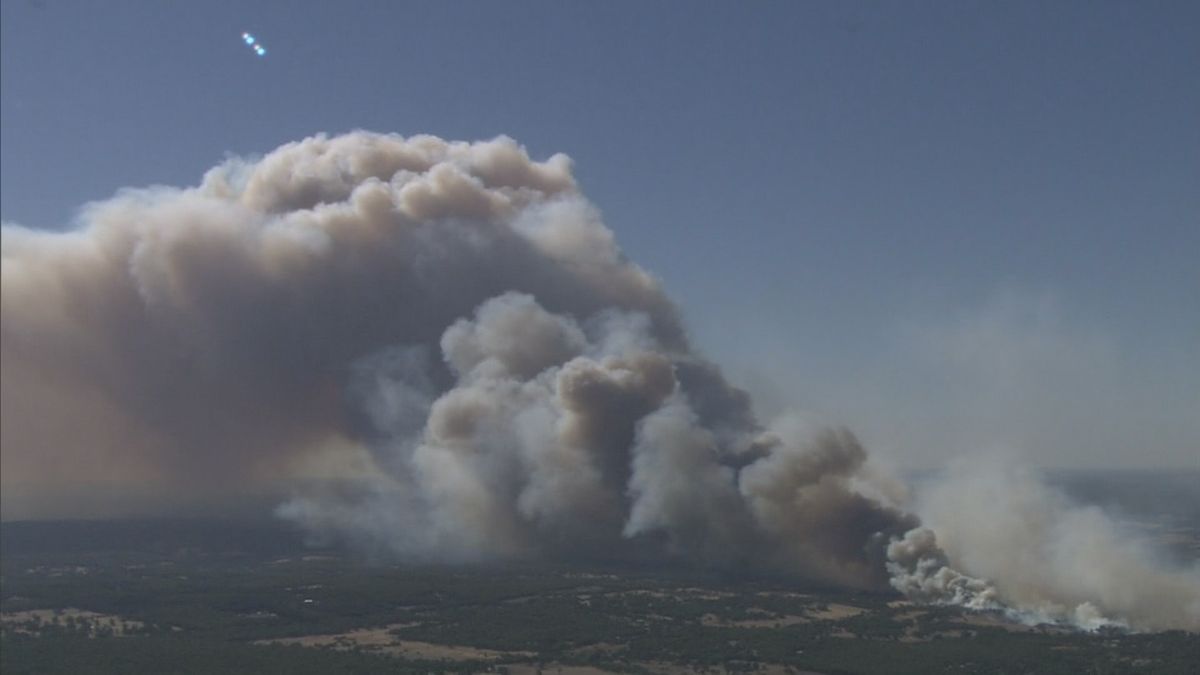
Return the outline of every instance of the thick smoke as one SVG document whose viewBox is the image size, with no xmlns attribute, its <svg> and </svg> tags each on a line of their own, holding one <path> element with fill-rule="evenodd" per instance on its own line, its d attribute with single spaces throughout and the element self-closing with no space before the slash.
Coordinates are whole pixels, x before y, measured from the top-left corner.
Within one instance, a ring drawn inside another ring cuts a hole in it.
<svg viewBox="0 0 1200 675">
<path fill-rule="evenodd" d="M 932 482 L 919 498 L 917 508 L 927 527 L 914 530 L 888 548 L 894 587 L 916 599 L 987 609 L 1000 609 L 1026 623 L 1065 622 L 1089 629 L 1111 624 L 1142 630 L 1177 628 L 1200 630 L 1200 566 L 1177 570 L 1157 558 L 1151 544 L 1106 516 L 1099 508 L 1074 505 L 1018 464 L 991 458 L 955 463 L 944 476 Z M 963 575 L 948 565 L 950 561 L 988 581 Z"/>
<path fill-rule="evenodd" d="M 849 480 L 865 460 L 865 451 L 848 431 L 829 432 L 808 440 L 766 433 L 753 421 L 744 396 L 726 383 L 712 366 L 683 351 L 671 350 L 655 336 L 647 315 L 610 308 L 583 320 L 547 311 L 529 294 L 510 292 L 486 300 L 469 316 L 452 323 L 441 336 L 440 349 L 451 383 L 439 389 L 430 388 L 437 364 L 423 346 L 403 347 L 355 366 L 368 381 L 351 385 L 368 403 L 371 444 L 380 472 L 369 479 L 370 489 L 300 496 L 281 510 L 321 534 L 350 537 L 403 556 L 469 558 L 504 556 L 592 556 L 633 547 L 721 565 L 747 565 L 806 574 L 866 588 L 886 583 L 881 562 L 887 540 L 915 524 L 911 518 L 851 490 Z"/>
<path fill-rule="evenodd" d="M 978 607 L 1087 607 L 1151 627 L 1195 624 L 1195 603 L 1143 618 L 1136 582 L 1115 595 L 1107 586 L 1072 586 L 1054 575 L 1030 586 L 1010 582 L 1013 569 L 976 556 L 975 542 L 953 522 L 931 521 L 943 544 L 887 498 L 855 436 L 845 429 L 811 431 L 795 424 L 761 425 L 747 397 L 691 349 L 675 308 L 652 276 L 624 258 L 593 206 L 580 194 L 565 155 L 537 163 L 508 138 L 474 144 L 358 133 L 332 138 L 319 136 L 282 147 L 256 162 L 232 160 L 210 171 L 197 188 L 130 191 L 86 209 L 74 231 L 49 234 L 6 225 L 3 234 L 3 490 L 5 517 L 99 513 L 85 495 L 135 493 L 139 499 L 206 504 L 266 490 L 291 492 L 280 512 L 319 536 L 347 539 L 386 555 L 442 560 L 633 555 L 784 572 L 870 589 L 892 584 L 915 599 Z M 1173 603 L 1196 586 L 1181 576 L 1147 596 Z M 991 579 L 987 582 L 955 572 L 950 563 Z"/>
<path fill-rule="evenodd" d="M 425 137 L 408 139 L 359 133 L 330 139 L 317 137 L 282 147 L 254 164 L 234 160 L 208 172 L 199 188 L 129 191 L 85 209 L 80 227 L 63 235 L 5 226 L 3 237 L 3 423 L 5 499 L 17 505 L 36 488 L 70 490 L 81 481 L 122 486 L 150 482 L 205 499 L 217 491 L 229 493 L 273 479 L 311 453 L 344 437 L 358 439 L 360 413 L 345 388 L 365 358 L 396 347 L 423 345 L 437 358 L 443 331 L 487 299 L 508 291 L 532 292 L 551 311 L 591 316 L 616 307 L 646 316 L 647 331 L 672 349 L 686 349 L 675 311 L 648 274 L 621 259 L 609 232 L 578 193 L 565 155 L 537 164 L 507 138 L 473 145 Z M 439 361 L 428 375 L 436 391 L 451 381 L 451 370 Z"/>
</svg>

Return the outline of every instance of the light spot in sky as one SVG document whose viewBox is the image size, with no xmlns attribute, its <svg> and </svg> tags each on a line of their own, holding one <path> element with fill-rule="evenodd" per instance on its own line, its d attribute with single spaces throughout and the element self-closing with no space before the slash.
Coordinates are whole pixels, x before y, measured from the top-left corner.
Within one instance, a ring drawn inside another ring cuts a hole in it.
<svg viewBox="0 0 1200 675">
<path fill-rule="evenodd" d="M 253 35 L 247 32 L 243 32 L 241 36 L 243 41 L 260 57 L 266 56 L 266 50 Z"/>
</svg>

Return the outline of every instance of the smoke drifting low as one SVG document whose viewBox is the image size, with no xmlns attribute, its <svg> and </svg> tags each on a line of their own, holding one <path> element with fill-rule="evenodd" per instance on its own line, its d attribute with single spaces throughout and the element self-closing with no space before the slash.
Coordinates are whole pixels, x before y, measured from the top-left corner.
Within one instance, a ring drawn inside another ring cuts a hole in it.
<svg viewBox="0 0 1200 675">
<path fill-rule="evenodd" d="M 813 431 L 794 424 L 763 425 L 747 397 L 691 349 L 674 306 L 651 275 L 624 258 L 596 211 L 579 192 L 565 155 L 536 163 L 511 139 L 464 143 L 359 133 L 289 143 L 256 162 L 232 160 L 210 171 L 197 188 L 129 191 L 87 208 L 76 231 L 48 234 L 6 225 L 3 232 L 3 490 L 5 517 L 28 517 L 52 502 L 60 515 L 95 508 L 83 499 L 97 488 L 170 494 L 173 501 L 218 502 L 265 489 L 292 492 L 280 512 L 321 536 L 341 538 L 399 557 L 453 560 L 634 554 L 793 573 L 862 588 L 896 587 L 916 600 L 982 607 L 1036 607 L 1050 618 L 1076 620 L 1081 610 L 1139 627 L 1200 626 L 1200 585 L 1192 572 L 1167 572 L 1134 557 L 1091 585 L 1071 585 L 1057 573 L 1019 584 L 1027 559 L 1016 553 L 1002 565 L 959 523 L 939 520 L 924 530 L 877 482 L 863 447 L 848 429 Z M 1173 607 L 1147 614 L 1133 574 L 1167 578 L 1151 596 Z M 996 522 L 997 514 L 979 513 L 977 523 Z M 1014 535 L 1004 546 L 1027 546 Z"/>
<path fill-rule="evenodd" d="M 1099 508 L 1074 505 L 1021 466 L 992 457 L 957 462 L 922 494 L 916 507 L 928 526 L 909 533 L 888 550 L 894 585 L 911 597 L 986 609 L 1000 609 L 1027 623 L 1060 621 L 1091 629 L 1111 624 L 1142 630 L 1177 628 L 1200 630 L 1200 566 L 1179 570 L 1158 559 L 1151 544 L 1136 533 L 1107 517 Z M 965 576 L 947 565 L 952 560 L 956 566 L 990 581 Z"/>
</svg>

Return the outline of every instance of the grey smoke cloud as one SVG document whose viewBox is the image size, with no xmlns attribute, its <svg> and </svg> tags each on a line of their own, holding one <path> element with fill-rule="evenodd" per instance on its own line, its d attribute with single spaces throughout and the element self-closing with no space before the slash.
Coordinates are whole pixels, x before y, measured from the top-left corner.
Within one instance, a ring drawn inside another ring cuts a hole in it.
<svg viewBox="0 0 1200 675">
<path fill-rule="evenodd" d="M 1178 628 L 1200 631 L 1200 562 L 1187 567 L 1173 566 L 1161 560 L 1153 545 L 1128 527 L 1123 527 L 1096 507 L 1073 504 L 1018 463 L 998 457 L 983 457 L 955 462 L 944 475 L 921 491 L 915 507 L 927 527 L 909 533 L 889 551 L 894 585 L 911 597 L 983 608 L 1003 608 L 1026 622 L 1061 621 L 1091 629 L 1106 624 L 1126 625 L 1139 631 Z M 954 568 L 969 570 L 976 578 L 967 577 Z"/>
<path fill-rule="evenodd" d="M 235 490 L 278 475 L 282 465 L 339 435 L 354 435 L 344 407 L 347 371 L 363 357 L 397 345 L 425 345 L 436 351 L 442 331 L 488 298 L 510 290 L 535 291 L 542 306 L 589 316 L 616 306 L 645 314 L 649 332 L 666 345 L 680 347 L 684 338 L 673 307 L 647 273 L 623 260 L 592 207 L 578 194 L 565 156 L 535 163 L 510 139 L 474 144 L 358 133 L 334 138 L 316 137 L 282 147 L 255 163 L 233 160 L 211 170 L 198 188 L 129 191 L 84 209 L 81 228 L 62 235 L 6 226 L 3 235 L 4 465 L 6 509 L 18 509 L 23 492 L 82 481 L 133 484 L 151 480 L 203 497 L 215 490 Z M 429 376 L 445 385 L 450 370 L 439 362 Z"/>
<path fill-rule="evenodd" d="M 936 538 L 896 504 L 902 491 L 871 469 L 866 451 L 849 430 L 760 423 L 748 397 L 691 348 L 675 307 L 652 276 L 623 256 L 595 208 L 580 193 L 565 155 L 535 162 L 511 139 L 469 143 L 358 133 L 287 144 L 257 161 L 231 160 L 208 172 L 197 188 L 130 191 L 84 209 L 78 230 L 56 234 L 5 226 L 3 234 L 2 494 L 5 517 L 99 512 L 84 497 L 104 487 L 115 495 L 152 485 L 146 500 L 218 502 L 255 489 L 289 492 L 279 511 L 317 536 L 347 539 L 382 554 L 428 559 L 611 555 L 620 551 L 787 572 L 865 588 L 895 586 L 918 600 L 1004 607 L 1083 606 L 1142 622 L 1143 608 L 1102 586 L 1079 588 L 1055 574 L 1030 587 L 1010 581 L 1017 568 L 973 556 L 977 543 L 930 506 Z M 1146 626 L 1193 625 L 1195 609 L 1162 610 Z M 1188 577 L 1152 594 L 1167 603 L 1170 588 L 1193 588 Z M 1122 566 L 1127 573 L 1157 573 L 1157 568 Z"/>
</svg>

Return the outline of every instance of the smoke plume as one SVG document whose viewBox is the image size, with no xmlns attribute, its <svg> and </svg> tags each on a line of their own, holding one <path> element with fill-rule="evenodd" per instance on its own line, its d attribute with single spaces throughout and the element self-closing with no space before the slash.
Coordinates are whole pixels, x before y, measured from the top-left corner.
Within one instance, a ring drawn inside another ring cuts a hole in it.
<svg viewBox="0 0 1200 675">
<path fill-rule="evenodd" d="M 358 133 L 330 138 L 321 135 L 281 147 L 258 161 L 232 160 L 213 168 L 196 188 L 131 190 L 85 208 L 77 228 L 60 234 L 5 225 L 3 233 L 3 497 L 6 517 L 100 513 L 95 494 L 131 496 L 112 510 L 138 503 L 216 503 L 267 490 L 291 494 L 278 511 L 318 536 L 350 540 L 384 555 L 443 560 L 630 554 L 790 573 L 866 589 L 894 586 L 915 599 L 981 608 L 1083 606 L 1141 627 L 1196 625 L 1195 580 L 1172 576 L 1145 596 L 1133 584 L 1110 594 L 1111 574 L 1085 585 L 1048 572 L 1025 584 L 1010 581 L 1024 560 L 980 552 L 1025 545 L 1022 534 L 1001 528 L 1002 544 L 978 540 L 957 521 L 936 518 L 926 530 L 886 494 L 857 439 L 847 429 L 811 430 L 793 423 L 766 425 L 757 420 L 748 397 L 691 348 L 675 307 L 652 276 L 625 258 L 574 180 L 567 156 L 536 162 L 510 138 L 472 143 Z M 1113 575 L 1143 574 L 1141 561 L 1115 558 Z M 1150 600 L 1176 604 L 1148 615 Z"/>
<path fill-rule="evenodd" d="M 1118 524 L 1096 507 L 1073 504 L 1020 465 L 993 457 L 958 462 L 922 492 L 916 508 L 927 526 L 910 532 L 888 549 L 893 586 L 913 598 L 981 609 L 999 609 L 1026 623 L 1062 622 L 1090 629 L 1112 624 L 1145 631 L 1172 628 L 1200 629 L 1200 566 L 1179 570 L 1158 559 L 1152 545 L 1135 532 Z M 958 572 L 950 564 L 958 567 L 984 578 L 974 578 Z"/>
</svg>

